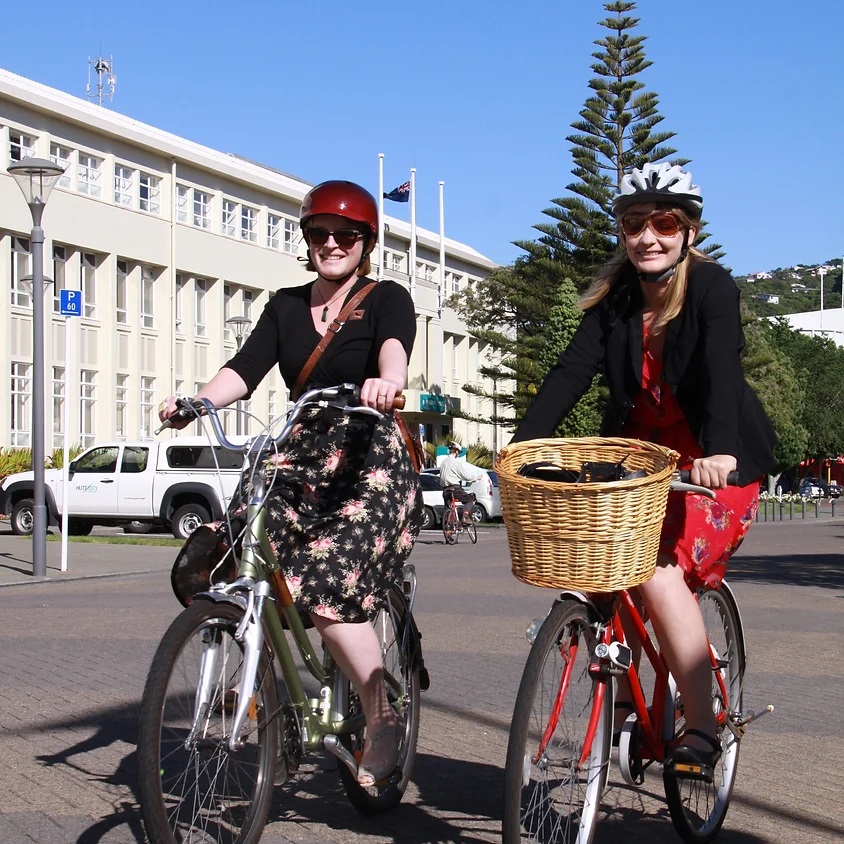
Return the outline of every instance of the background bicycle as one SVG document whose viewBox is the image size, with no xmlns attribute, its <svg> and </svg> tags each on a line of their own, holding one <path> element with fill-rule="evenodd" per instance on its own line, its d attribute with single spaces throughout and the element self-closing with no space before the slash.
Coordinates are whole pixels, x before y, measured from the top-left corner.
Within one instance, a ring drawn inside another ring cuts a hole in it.
<svg viewBox="0 0 844 844">
<path fill-rule="evenodd" d="M 417 585 L 413 566 L 404 566 L 403 582 L 392 589 L 375 622 L 382 653 L 386 692 L 402 724 L 399 765 L 395 774 L 370 789 L 357 784 L 357 771 L 367 729 L 356 693 L 324 647 L 319 658 L 295 606 L 263 527 L 265 497 L 279 468 L 274 458 L 304 409 L 315 404 L 334 407 L 346 413 L 375 413 L 356 406 L 357 387 L 347 386 L 306 392 L 291 410 L 278 436 L 263 433 L 242 447 L 227 441 L 214 408 L 202 402 L 221 445 L 247 455 L 241 493 L 249 507 L 216 531 L 209 528 L 190 542 L 208 542 L 207 569 L 174 571 L 174 588 L 188 606 L 175 620 L 162 639 L 151 666 L 143 696 L 138 743 L 139 793 L 146 831 L 152 842 L 256 842 L 261 838 L 274 788 L 292 776 L 305 754 L 327 752 L 340 759 L 340 777 L 350 801 L 363 813 L 374 814 L 396 806 L 403 796 L 412 770 L 419 727 L 420 692 L 428 684 L 412 610 Z M 319 689 L 315 696 L 309 695 L 293 657 L 288 635 Z M 209 577 L 216 585 L 192 595 L 191 585 Z M 190 403 L 182 404 L 185 415 L 196 412 Z M 229 570 L 236 575 L 230 583 L 222 575 Z"/>
<path fill-rule="evenodd" d="M 477 530 L 475 522 L 470 515 L 464 519 L 464 511 L 467 507 L 470 511 L 475 502 L 475 494 L 466 492 L 467 502 L 458 501 L 452 490 L 447 487 L 442 492 L 443 498 L 446 505 L 443 515 L 442 528 L 446 544 L 456 544 L 461 533 L 465 533 L 473 544 L 477 544 Z"/>
</svg>

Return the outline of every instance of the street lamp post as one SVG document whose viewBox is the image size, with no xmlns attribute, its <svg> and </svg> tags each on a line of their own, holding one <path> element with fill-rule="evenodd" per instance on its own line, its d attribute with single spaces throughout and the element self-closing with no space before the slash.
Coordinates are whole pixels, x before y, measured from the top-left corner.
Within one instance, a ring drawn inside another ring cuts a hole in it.
<svg viewBox="0 0 844 844">
<path fill-rule="evenodd" d="M 234 334 L 236 343 L 238 353 L 242 346 L 243 341 L 251 328 L 252 320 L 244 316 L 234 316 L 225 320 L 225 324 L 230 327 Z M 239 399 L 236 406 L 236 433 L 239 435 L 243 433 L 243 424 L 242 403 Z"/>
<path fill-rule="evenodd" d="M 33 328 L 32 433 L 32 453 L 34 477 L 33 500 L 33 577 L 46 577 L 46 546 L 47 514 L 45 502 L 44 363 L 44 292 L 43 255 L 44 233 L 41 223 L 44 208 L 52 190 L 65 169 L 49 160 L 29 158 L 8 166 L 7 172 L 14 178 L 21 190 L 30 209 L 33 226 L 30 237 L 32 261 Z"/>
<path fill-rule="evenodd" d="M 819 326 L 820 330 L 823 330 L 824 295 L 824 276 L 826 271 L 822 269 L 819 269 L 818 272 L 820 279 L 820 317 Z"/>
</svg>

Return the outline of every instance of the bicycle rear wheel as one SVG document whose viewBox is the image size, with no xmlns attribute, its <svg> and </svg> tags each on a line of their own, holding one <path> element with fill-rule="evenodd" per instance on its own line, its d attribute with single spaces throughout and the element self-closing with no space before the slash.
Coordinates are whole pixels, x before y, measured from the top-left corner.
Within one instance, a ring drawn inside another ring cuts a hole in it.
<svg viewBox="0 0 844 844">
<path fill-rule="evenodd" d="M 343 764 L 339 768 L 344 789 L 352 804 L 363 814 L 374 815 L 390 810 L 400 803 L 409 782 L 415 759 L 419 728 L 421 700 L 420 674 L 422 663 L 418 634 L 409 614 L 406 600 L 400 589 L 395 587 L 389 593 L 388 604 L 378 615 L 373 623 L 380 643 L 387 696 L 404 726 L 399 751 L 398 774 L 384 784 L 366 788 L 358 784 L 354 774 Z M 360 760 L 365 742 L 366 728 L 358 733 L 342 737 L 343 744 Z M 350 692 L 350 713 L 355 714 L 360 712 L 359 700 L 353 688 Z"/>
<path fill-rule="evenodd" d="M 442 528 L 446 544 L 456 544 L 458 540 L 458 536 L 460 528 L 459 519 L 455 511 L 452 507 L 447 507 L 443 515 Z"/>
<path fill-rule="evenodd" d="M 179 615 L 166 632 L 154 656 L 142 698 L 138 746 L 139 796 L 146 833 L 153 844 L 198 841 L 208 844 L 249 844 L 260 841 L 271 801 L 278 744 L 278 729 L 274 719 L 279 709 L 274 669 L 267 650 L 261 656 L 247 720 L 242 732 L 243 747 L 232 753 L 227 744 L 238 696 L 241 692 L 242 650 L 233 635 L 244 613 L 236 605 L 196 601 Z M 208 701 L 195 716 L 201 676 Z"/>
<path fill-rule="evenodd" d="M 476 544 L 478 539 L 476 523 L 473 521 L 466 525 L 465 528 L 467 533 L 472 544 Z"/>
<path fill-rule="evenodd" d="M 716 836 L 724 821 L 736 777 L 739 753 L 739 741 L 726 725 L 727 713 L 741 711 L 744 667 L 743 636 L 734 600 L 727 587 L 722 591 L 706 591 L 699 597 L 699 604 L 717 669 L 713 669 L 712 704 L 718 720 L 718 736 L 721 743 L 722 756 L 714 772 L 714 781 L 710 784 L 700 780 L 680 779 L 666 769 L 663 775 L 666 797 L 672 821 L 677 832 L 684 841 L 693 844 L 710 841 Z M 675 736 L 683 732 L 682 702 L 678 700 Z"/>
<path fill-rule="evenodd" d="M 607 780 L 612 724 L 611 691 L 605 683 L 595 681 L 588 671 L 596 643 L 587 608 L 577 601 L 569 600 L 555 604 L 542 626 L 528 656 L 517 697 L 506 759 L 503 813 L 503 843 L 510 844 L 521 842 L 539 842 L 545 844 L 587 844 L 592 841 L 599 817 L 600 800 Z"/>
</svg>

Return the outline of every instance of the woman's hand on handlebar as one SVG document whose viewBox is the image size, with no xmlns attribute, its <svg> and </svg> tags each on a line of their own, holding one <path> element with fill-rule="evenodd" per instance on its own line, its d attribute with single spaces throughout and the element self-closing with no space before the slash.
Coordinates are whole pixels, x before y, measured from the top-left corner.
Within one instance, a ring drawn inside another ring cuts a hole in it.
<svg viewBox="0 0 844 844">
<path fill-rule="evenodd" d="M 191 410 L 187 415 L 177 404 L 177 400 L 183 399 L 183 396 L 172 395 L 165 398 L 158 406 L 158 414 L 161 422 L 169 422 L 169 427 L 178 430 L 183 429 L 196 419 L 196 414 Z"/>
<path fill-rule="evenodd" d="M 719 454 L 694 460 L 690 473 L 690 483 L 713 489 L 724 489 L 728 484 L 730 473 L 737 469 L 737 459 L 734 455 Z"/>
<path fill-rule="evenodd" d="M 404 406 L 401 394 L 402 387 L 394 382 L 380 378 L 370 378 L 365 381 L 360 391 L 360 404 L 377 410 L 383 414 L 396 408 Z"/>
</svg>

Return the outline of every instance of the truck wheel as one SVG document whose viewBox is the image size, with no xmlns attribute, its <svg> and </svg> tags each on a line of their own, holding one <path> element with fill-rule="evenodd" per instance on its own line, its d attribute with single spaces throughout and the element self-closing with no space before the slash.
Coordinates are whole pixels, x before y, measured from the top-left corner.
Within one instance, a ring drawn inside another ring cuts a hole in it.
<svg viewBox="0 0 844 844">
<path fill-rule="evenodd" d="M 122 527 L 125 534 L 146 534 L 152 531 L 154 526 L 151 522 L 146 522 L 138 520 L 133 520 Z"/>
<path fill-rule="evenodd" d="M 171 524 L 174 537 L 178 539 L 187 539 L 198 527 L 210 521 L 210 514 L 206 508 L 198 504 L 187 504 L 177 509 L 173 515 Z"/>
<path fill-rule="evenodd" d="M 77 518 L 68 518 L 68 536 L 87 536 L 91 533 L 94 526 L 93 521 Z"/>
<path fill-rule="evenodd" d="M 34 514 L 33 516 L 34 502 L 32 499 L 27 498 L 19 500 L 12 510 L 10 520 L 10 524 L 12 532 L 17 535 L 31 535 L 33 530 Z"/>
</svg>

